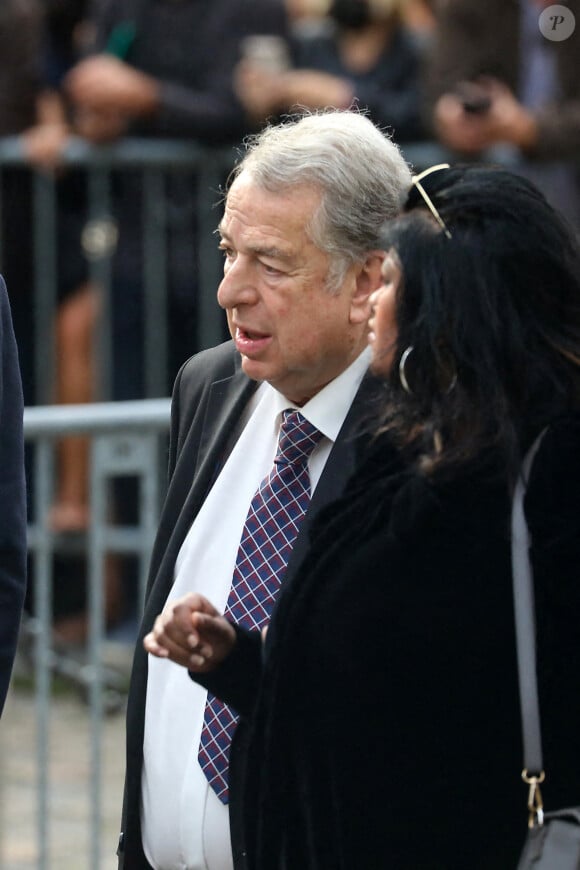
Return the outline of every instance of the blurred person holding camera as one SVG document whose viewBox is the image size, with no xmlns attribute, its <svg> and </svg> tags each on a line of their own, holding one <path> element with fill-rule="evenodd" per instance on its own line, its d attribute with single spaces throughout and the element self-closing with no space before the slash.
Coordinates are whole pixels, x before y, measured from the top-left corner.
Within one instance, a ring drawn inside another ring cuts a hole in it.
<svg viewBox="0 0 580 870">
<path fill-rule="evenodd" d="M 578 75 L 578 58 L 580 54 L 580 3 L 576 0 L 566 2 L 562 16 L 550 12 L 551 0 L 492 0 L 483 4 L 477 0 L 442 0 L 436 7 L 436 28 L 427 71 L 426 86 L 430 95 L 434 131 L 442 143 L 465 157 L 486 158 L 505 162 L 531 179 L 576 227 L 580 230 L 580 190 L 578 156 L 580 152 L 580 79 Z"/>
</svg>

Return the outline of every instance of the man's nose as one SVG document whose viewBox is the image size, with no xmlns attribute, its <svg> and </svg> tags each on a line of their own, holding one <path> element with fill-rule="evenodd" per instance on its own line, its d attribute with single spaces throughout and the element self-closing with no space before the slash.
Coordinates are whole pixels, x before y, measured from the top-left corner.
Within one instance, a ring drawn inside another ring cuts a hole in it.
<svg viewBox="0 0 580 870">
<path fill-rule="evenodd" d="M 229 263 L 224 271 L 224 276 L 218 288 L 217 296 L 218 304 L 225 309 L 235 308 L 243 304 L 253 304 L 257 299 L 257 291 L 255 283 L 255 274 L 250 265 L 244 257 L 238 256 L 233 262 Z"/>
</svg>

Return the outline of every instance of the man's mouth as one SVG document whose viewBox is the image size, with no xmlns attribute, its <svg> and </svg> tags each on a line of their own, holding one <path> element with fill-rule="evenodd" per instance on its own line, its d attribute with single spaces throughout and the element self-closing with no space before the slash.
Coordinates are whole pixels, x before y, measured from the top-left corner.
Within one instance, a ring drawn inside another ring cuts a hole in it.
<svg viewBox="0 0 580 870">
<path fill-rule="evenodd" d="M 239 352 L 246 356 L 251 356 L 259 353 L 271 342 L 271 335 L 257 330 L 237 327 L 235 337 L 236 346 Z"/>
<path fill-rule="evenodd" d="M 242 329 L 238 329 L 237 332 L 239 337 L 243 340 L 258 340 L 269 337 L 264 333 L 254 330 Z"/>
</svg>

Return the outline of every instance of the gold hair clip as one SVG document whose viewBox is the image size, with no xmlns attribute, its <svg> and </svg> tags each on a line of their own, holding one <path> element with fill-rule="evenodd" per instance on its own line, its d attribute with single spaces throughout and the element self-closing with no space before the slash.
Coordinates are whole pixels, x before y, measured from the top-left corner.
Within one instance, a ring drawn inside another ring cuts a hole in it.
<svg viewBox="0 0 580 870">
<path fill-rule="evenodd" d="M 444 222 L 434 204 L 422 185 L 421 181 L 430 174 L 437 171 L 450 168 L 449 164 L 444 163 L 433 166 L 423 171 L 417 175 L 412 176 L 412 183 L 418 190 L 425 203 L 440 226 L 448 239 L 452 238 L 451 233 Z"/>
</svg>

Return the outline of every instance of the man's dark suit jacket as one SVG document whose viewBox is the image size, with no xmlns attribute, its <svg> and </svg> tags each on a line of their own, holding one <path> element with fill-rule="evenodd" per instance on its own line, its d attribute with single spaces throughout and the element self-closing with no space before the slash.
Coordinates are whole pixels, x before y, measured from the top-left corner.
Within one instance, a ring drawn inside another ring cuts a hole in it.
<svg viewBox="0 0 580 870">
<path fill-rule="evenodd" d="M 241 371 L 240 357 L 231 341 L 190 358 L 178 374 L 173 394 L 170 439 L 169 486 L 152 555 L 144 617 L 136 646 L 127 711 L 127 763 L 122 828 L 119 843 L 119 868 L 126 870 L 147 870 L 149 866 L 142 849 L 140 822 L 141 779 L 143 758 L 144 719 L 147 679 L 147 657 L 142 644 L 143 637 L 150 631 L 155 618 L 162 610 L 172 585 L 175 562 L 182 543 L 203 502 L 244 409 L 258 385 Z M 355 464 L 355 441 L 367 382 L 363 381 L 327 462 L 314 494 L 288 564 L 285 582 L 292 576 L 306 548 L 309 523 L 320 507 L 339 496 Z M 229 807 L 232 817 L 232 839 L 236 866 L 243 866 L 243 845 L 239 836 L 237 811 L 235 805 Z M 231 792 L 236 795 L 236 764 L 230 772 Z M 242 737 L 236 736 L 237 753 L 241 755 Z M 253 653 L 249 651 L 248 666 L 252 667 Z"/>
<path fill-rule="evenodd" d="M 4 705 L 13 664 L 25 592 L 26 576 L 26 521 L 23 428 L 23 401 L 18 358 L 5 283 L 0 277 L 0 714 Z"/>
</svg>

